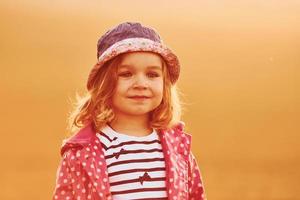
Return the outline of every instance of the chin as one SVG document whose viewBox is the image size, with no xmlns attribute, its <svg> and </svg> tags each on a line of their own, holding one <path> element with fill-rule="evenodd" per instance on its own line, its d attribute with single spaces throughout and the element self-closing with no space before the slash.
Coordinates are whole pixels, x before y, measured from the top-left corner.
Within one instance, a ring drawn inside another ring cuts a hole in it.
<svg viewBox="0 0 300 200">
<path fill-rule="evenodd" d="M 150 113 L 150 111 L 135 111 L 134 113 L 134 111 L 129 114 L 134 115 L 145 115 Z"/>
<path fill-rule="evenodd" d="M 116 109 L 116 112 L 123 113 L 125 115 L 134 116 L 150 114 L 156 107 L 148 106 L 150 107 L 119 107 L 119 105 Z"/>
<path fill-rule="evenodd" d="M 123 113 L 125 113 L 129 115 L 135 116 L 140 115 L 146 115 L 150 113 L 152 111 L 147 109 L 147 110 L 142 109 L 144 110 L 140 109 L 135 109 L 137 110 L 129 110 L 131 111 L 128 110 Z"/>
</svg>

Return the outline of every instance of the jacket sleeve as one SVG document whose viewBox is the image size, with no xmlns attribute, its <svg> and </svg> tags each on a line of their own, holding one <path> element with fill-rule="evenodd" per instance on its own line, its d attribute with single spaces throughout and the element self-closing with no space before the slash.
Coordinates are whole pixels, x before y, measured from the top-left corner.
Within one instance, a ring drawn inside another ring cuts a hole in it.
<svg viewBox="0 0 300 200">
<path fill-rule="evenodd" d="M 189 200 L 206 200 L 202 178 L 197 162 L 192 152 L 190 152 L 189 157 L 189 175 L 188 179 L 189 193 Z"/>
<path fill-rule="evenodd" d="M 79 174 L 81 170 L 78 164 L 78 162 L 76 162 L 76 153 L 74 150 L 70 149 L 69 151 L 65 152 L 61 160 L 57 170 L 56 177 L 56 184 L 53 195 L 53 200 L 60 199 L 67 199 L 71 200 L 75 199 L 75 195 L 74 185 L 80 183 L 79 176 L 80 178 L 80 174 Z"/>
</svg>

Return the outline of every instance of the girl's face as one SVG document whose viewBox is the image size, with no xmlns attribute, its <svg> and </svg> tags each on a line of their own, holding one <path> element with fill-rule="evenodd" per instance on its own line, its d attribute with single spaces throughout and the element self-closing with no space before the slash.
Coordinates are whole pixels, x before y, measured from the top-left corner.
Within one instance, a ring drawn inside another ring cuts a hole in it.
<svg viewBox="0 0 300 200">
<path fill-rule="evenodd" d="M 160 56 L 154 53 L 148 52 L 133 52 L 125 54 L 117 70 L 117 83 L 116 87 L 115 92 L 112 98 L 112 104 L 113 110 L 116 116 L 120 114 L 127 116 L 137 116 L 148 115 L 150 111 L 154 110 L 161 103 L 163 95 L 163 76 L 162 61 Z"/>
</svg>

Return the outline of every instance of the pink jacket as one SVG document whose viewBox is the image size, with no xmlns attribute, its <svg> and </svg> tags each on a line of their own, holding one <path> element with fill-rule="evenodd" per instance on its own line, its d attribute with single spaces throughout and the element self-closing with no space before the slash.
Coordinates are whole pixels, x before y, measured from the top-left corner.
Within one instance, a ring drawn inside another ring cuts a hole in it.
<svg viewBox="0 0 300 200">
<path fill-rule="evenodd" d="M 57 171 L 56 185 L 52 199 L 86 200 L 90 199 L 97 200 L 112 200 L 108 178 L 108 174 L 103 150 L 100 142 L 91 125 L 88 125 L 73 136 L 63 142 L 61 150 L 62 159 Z M 168 131 L 158 131 L 162 146 L 165 158 L 166 172 L 166 186 L 169 200 L 204 200 L 205 198 L 200 171 L 194 156 L 191 151 L 191 135 L 183 132 L 184 124 L 180 123 Z"/>
</svg>

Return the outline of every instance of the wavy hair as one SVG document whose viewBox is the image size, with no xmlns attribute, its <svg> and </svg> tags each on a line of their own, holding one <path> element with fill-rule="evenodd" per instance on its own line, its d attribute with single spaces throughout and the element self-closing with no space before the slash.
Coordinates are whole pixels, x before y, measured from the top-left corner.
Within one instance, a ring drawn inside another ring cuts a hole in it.
<svg viewBox="0 0 300 200">
<path fill-rule="evenodd" d="M 81 96 L 76 92 L 76 98 L 72 110 L 69 114 L 68 119 L 68 128 L 71 134 L 75 133 L 81 128 L 91 123 L 92 123 L 94 129 L 98 132 L 107 123 L 111 122 L 115 116 L 111 106 L 111 100 L 115 90 L 117 82 L 117 73 L 118 67 L 126 53 L 120 55 L 105 63 L 98 71 L 95 80 L 93 81 L 91 89 Z M 166 64 L 162 57 L 160 56 L 162 62 L 163 78 L 163 97 L 160 105 L 150 112 L 149 123 L 151 127 L 160 130 L 169 129 L 180 121 L 182 112 L 182 104 L 179 98 L 177 86 L 171 84 Z"/>
</svg>

